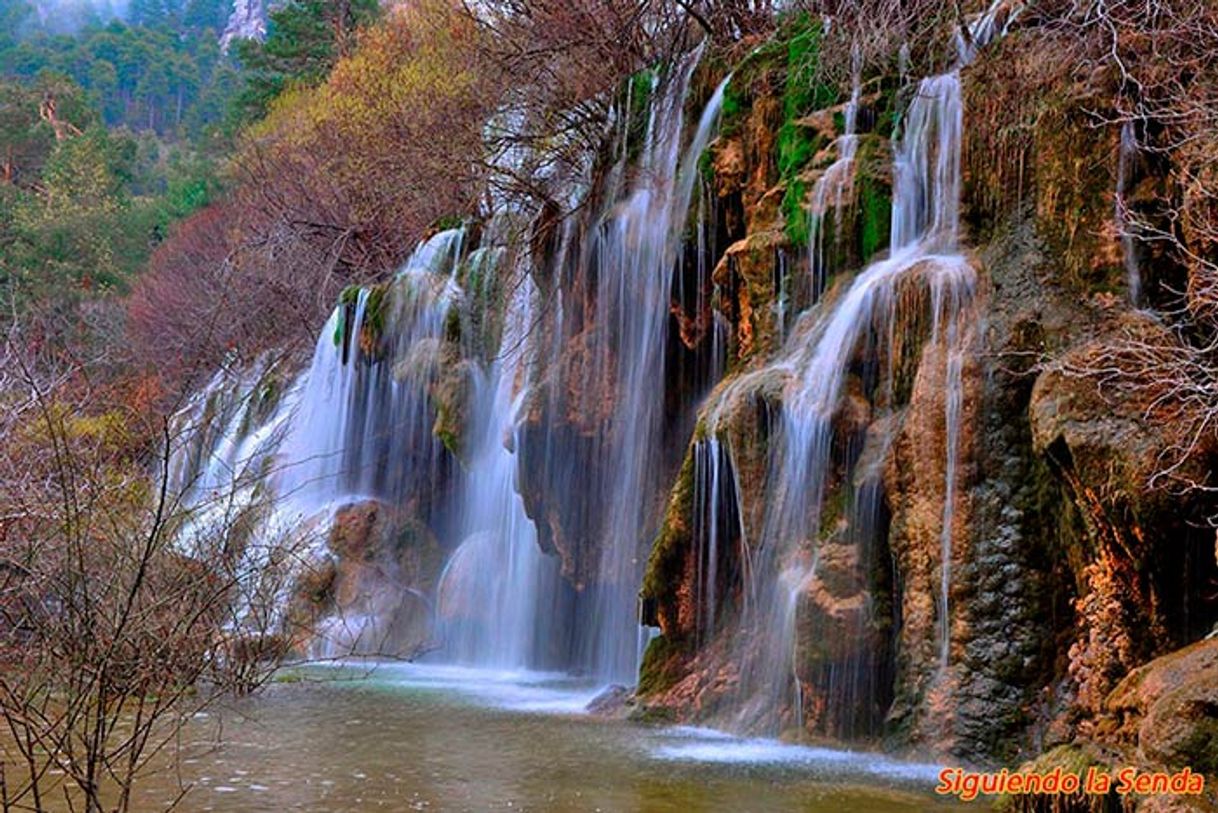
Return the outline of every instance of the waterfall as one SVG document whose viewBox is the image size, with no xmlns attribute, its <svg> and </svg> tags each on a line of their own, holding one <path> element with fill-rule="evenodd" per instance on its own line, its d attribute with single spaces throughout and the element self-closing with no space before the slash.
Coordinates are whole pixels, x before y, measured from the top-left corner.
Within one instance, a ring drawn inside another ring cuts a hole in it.
<svg viewBox="0 0 1218 813">
<path fill-rule="evenodd" d="M 485 234 L 480 248 L 468 252 L 463 229 L 444 230 L 419 245 L 395 278 L 378 286 L 347 288 L 317 337 L 311 358 L 277 405 L 273 420 L 263 420 L 248 441 L 234 407 L 219 421 L 199 411 L 197 440 L 208 443 L 208 466 L 183 463 L 179 468 L 202 471 L 200 494 L 233 480 L 219 469 L 250 461 L 259 468 L 248 489 L 275 501 L 274 524 L 319 529 L 349 503 L 376 500 L 429 524 L 449 554 L 435 588 L 436 659 L 480 667 L 515 669 L 561 664 L 615 682 L 635 682 L 641 646 L 636 600 L 643 552 L 654 525 L 652 498 L 659 490 L 665 398 L 663 386 L 674 280 L 684 261 L 683 243 L 699 180 L 699 160 L 715 132 L 729 78 L 717 86 L 690 137 L 683 117 L 690 81 L 702 53 L 700 46 L 675 65 L 664 82 L 657 82 L 647 106 L 645 135 L 639 145 L 625 145 L 607 187 L 611 208 L 596 215 L 584 234 L 575 218 L 566 218 L 556 268 L 575 263 L 592 289 L 580 318 L 595 327 L 591 357 L 598 362 L 582 372 L 611 383 L 612 393 L 597 442 L 599 477 L 569 477 L 559 498 L 602 520 L 590 542 L 595 556 L 578 621 L 562 617 L 571 588 L 560 579 L 557 557 L 543 554 L 536 523 L 526 514 L 522 491 L 521 433 L 530 407 L 544 387 L 551 398 L 558 384 L 595 390 L 587 381 L 543 381 L 544 353 L 563 353 L 568 305 L 556 285 L 553 300 L 543 301 L 526 256 L 511 256 Z M 437 437 L 438 390 L 454 362 L 469 376 L 459 462 Z M 342 640 L 356 642 L 384 626 L 379 599 L 320 625 Z M 727 330 L 721 318 L 711 323 L 710 376 L 721 375 Z M 695 256 L 700 296 L 711 271 L 710 235 L 699 231 Z M 491 291 L 506 292 L 503 301 L 488 302 L 470 332 L 459 306 Z M 725 457 L 715 450 L 706 473 L 715 495 L 729 489 Z M 248 398 L 256 385 L 243 379 L 210 388 L 199 404 L 221 391 Z M 534 335 L 533 324 L 544 317 L 556 325 L 552 350 Z M 711 550 L 706 583 L 713 606 L 717 555 Z M 454 333 L 460 333 L 461 360 L 448 358 Z M 317 557 L 333 555 L 320 545 Z"/>
<path fill-rule="evenodd" d="M 942 668 L 949 663 L 952 540 L 955 521 L 959 440 L 963 409 L 963 365 L 966 354 L 964 318 L 973 296 L 975 273 L 959 250 L 959 206 L 963 105 L 959 70 L 997 33 L 998 2 L 959 38 L 959 62 L 950 72 L 921 80 L 902 120 L 900 136 L 894 145 L 890 254 L 863 270 L 832 303 L 806 311 L 774 365 L 790 373 L 780 420 L 781 441 L 771 458 L 772 493 L 767 504 L 760 543 L 745 586 L 747 597 L 735 653 L 741 665 L 734 727 L 778 733 L 781 729 L 785 698 L 789 698 L 793 718 L 802 725 L 803 690 L 798 673 L 796 618 L 802 596 L 817 574 L 821 534 L 834 529 L 824 527 L 824 498 L 834 472 L 833 427 L 849 365 L 864 342 L 893 342 L 899 287 L 909 285 L 927 288 L 932 314 L 930 343 L 945 346 L 944 504 L 942 513 L 938 643 Z M 813 236 L 810 263 L 815 284 L 823 284 L 827 270 L 817 214 L 853 156 L 853 132 L 839 139 L 838 160 L 813 191 Z M 847 497 L 854 489 L 848 480 L 838 486 Z M 871 356 L 885 348 L 867 346 L 864 351 Z M 853 511 L 859 511 L 859 494 L 853 494 Z M 877 501 L 874 487 L 868 500 Z"/>
<path fill-rule="evenodd" d="M 248 500 L 240 494 L 251 491 L 264 474 L 263 469 L 281 434 L 295 401 L 296 391 L 282 392 L 276 365 L 264 357 L 242 372 L 229 366 L 219 370 L 207 384 L 189 400 L 174 422 L 176 441 L 171 450 L 169 492 L 176 495 L 185 506 L 198 511 L 224 510 L 233 502 L 242 503 Z"/>
<path fill-rule="evenodd" d="M 720 595 L 720 582 L 724 580 L 723 566 L 728 561 L 732 544 L 739 544 L 743 550 L 744 533 L 740 498 L 729 456 L 723 442 L 713 435 L 694 443 L 694 484 L 692 537 L 695 543 L 695 602 L 697 609 L 697 633 L 700 643 L 711 641 L 717 631 L 716 616 Z"/>
<path fill-rule="evenodd" d="M 1133 120 L 1122 123 L 1120 135 L 1115 211 L 1115 219 L 1120 240 L 1131 302 L 1136 307 L 1141 303 L 1141 274 L 1137 254 L 1133 226 L 1129 221 L 1127 199 L 1132 163 L 1136 160 L 1138 149 Z"/>
<path fill-rule="evenodd" d="M 311 526 L 288 522 L 276 509 L 272 494 L 263 487 L 300 395 L 298 387 L 290 383 L 282 361 L 266 355 L 242 367 L 233 358 L 175 415 L 170 443 L 168 493 L 171 497 L 172 515 L 179 521 L 172 541 L 181 554 L 210 561 L 225 572 L 213 574 L 233 584 L 233 604 L 228 609 L 223 626 L 236 633 L 264 634 L 274 629 L 284 610 L 283 582 L 273 563 L 282 556 L 311 546 Z"/>
<path fill-rule="evenodd" d="M 327 556 L 323 540 L 335 509 L 343 503 L 372 497 L 398 505 L 409 492 L 414 499 L 430 491 L 443 455 L 432 431 L 433 416 L 427 387 L 435 378 L 440 337 L 448 307 L 458 293 L 452 275 L 461 253 L 461 230 L 442 232 L 420 245 L 393 283 L 373 289 L 348 289 L 318 336 L 311 363 L 300 375 L 288 373 L 288 359 L 265 357 L 243 367 L 234 361 L 191 401 L 175 421 L 184 440 L 171 447 L 171 487 L 186 515 L 175 541 L 187 553 L 209 544 L 233 551 L 230 576 L 238 586 L 231 626 L 269 632 L 288 603 L 288 596 L 265 593 L 290 589 L 292 575 L 283 571 L 283 558 L 300 564 Z M 340 620 L 336 635 L 356 641 L 379 622 L 375 617 Z"/>
<path fill-rule="evenodd" d="M 828 278 L 830 269 L 825 244 L 825 219 L 831 209 L 835 213 L 835 236 L 840 234 L 840 220 L 847 203 L 846 195 L 853 193 L 854 165 L 858 145 L 857 118 L 861 93 L 861 54 L 856 46 L 852 55 L 852 83 L 851 96 L 844 109 L 844 131 L 835 141 L 836 159 L 815 182 L 811 196 L 810 231 L 809 242 L 811 277 L 811 301 L 818 301 Z"/>
<path fill-rule="evenodd" d="M 318 337 L 311 364 L 305 375 L 301 398 L 284 446 L 276 484 L 279 494 L 306 516 L 338 500 L 380 498 L 392 503 L 435 480 L 443 449 L 432 430 L 434 416 L 427 385 L 437 373 L 439 347 L 447 311 L 459 293 L 453 277 L 461 252 L 461 230 L 440 232 L 419 247 L 388 288 L 347 290 Z"/>
<path fill-rule="evenodd" d="M 529 333 L 533 323 L 536 293 L 531 276 L 525 272 L 510 293 L 498 352 L 486 371 L 478 374 L 472 399 L 474 424 L 469 465 L 460 506 L 462 543 L 446 564 L 437 588 L 441 649 L 439 656 L 448 661 L 484 667 L 517 669 L 542 666 L 546 647 L 553 635 L 553 602 L 560 588 L 557 560 L 541 552 L 534 523 L 527 516 L 517 485 L 516 433 L 519 415 L 526 396 L 523 386 L 531 360 Z M 486 271 L 498 271 L 497 263 Z"/>
<path fill-rule="evenodd" d="M 635 682 L 642 646 L 636 615 L 643 545 L 648 541 L 654 521 L 648 504 L 656 491 L 663 404 L 664 358 L 674 273 L 698 173 L 697 163 L 716 127 L 726 84 L 719 85 L 702 115 L 690 144 L 682 151 L 684 108 L 690 78 L 702 52 L 699 48 L 683 60 L 653 98 L 633 189 L 594 230 L 586 275 L 596 281 L 595 343 L 591 354 L 600 369 L 592 371 L 611 387 L 613 405 L 603 437 L 602 454 L 608 476 L 591 494 L 584 491 L 588 483 L 569 483 L 574 490 L 564 497 L 603 512 L 589 616 L 578 631 L 584 668 L 599 677 L 621 683 Z M 591 379 L 583 385 L 594 392 L 598 385 Z"/>
</svg>

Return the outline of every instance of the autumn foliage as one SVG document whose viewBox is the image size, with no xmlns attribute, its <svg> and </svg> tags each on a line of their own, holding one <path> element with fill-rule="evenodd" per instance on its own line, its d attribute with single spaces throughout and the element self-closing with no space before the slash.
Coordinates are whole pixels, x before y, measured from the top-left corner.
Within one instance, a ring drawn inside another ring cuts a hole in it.
<svg viewBox="0 0 1218 813">
<path fill-rule="evenodd" d="M 479 47 L 480 31 L 460 9 L 445 0 L 426 0 L 393 8 L 377 26 L 361 32 L 357 50 L 339 62 L 324 85 L 289 90 L 275 101 L 267 118 L 246 132 L 233 163 L 237 186 L 226 203 L 206 209 L 179 226 L 158 252 L 128 306 L 133 347 L 146 364 L 178 374 L 212 369 L 229 352 L 249 353 L 311 336 L 344 285 L 385 276 L 397 268 L 420 238 L 439 220 L 473 213 L 483 180 L 482 131 L 497 98 L 502 77 L 487 68 L 486 49 Z"/>
</svg>

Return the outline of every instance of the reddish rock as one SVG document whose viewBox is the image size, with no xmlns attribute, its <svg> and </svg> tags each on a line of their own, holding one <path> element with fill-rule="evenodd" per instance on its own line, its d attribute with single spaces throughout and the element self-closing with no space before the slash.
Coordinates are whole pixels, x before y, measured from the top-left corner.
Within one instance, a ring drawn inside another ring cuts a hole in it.
<svg viewBox="0 0 1218 813">
<path fill-rule="evenodd" d="M 1116 736 L 1135 740 L 1141 757 L 1151 763 L 1176 768 L 1188 767 L 1198 772 L 1218 775 L 1218 639 L 1208 639 L 1157 659 L 1133 671 L 1119 684 L 1106 701 L 1106 708 L 1118 727 Z"/>
</svg>

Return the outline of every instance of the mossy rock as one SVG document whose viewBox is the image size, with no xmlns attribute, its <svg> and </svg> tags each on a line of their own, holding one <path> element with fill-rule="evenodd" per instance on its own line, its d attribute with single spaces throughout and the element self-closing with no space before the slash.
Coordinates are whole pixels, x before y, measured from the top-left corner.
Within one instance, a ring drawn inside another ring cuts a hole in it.
<svg viewBox="0 0 1218 813">
<path fill-rule="evenodd" d="M 677 722 L 678 718 L 676 710 L 670 706 L 639 704 L 631 712 L 628 719 L 633 722 L 649 725 L 671 725 Z"/>
<path fill-rule="evenodd" d="M 385 336 L 391 289 L 388 285 L 379 285 L 370 289 L 366 300 L 358 339 L 360 350 L 364 358 L 372 362 L 380 361 L 385 357 L 387 344 Z"/>
<path fill-rule="evenodd" d="M 720 309 L 736 328 L 729 338 L 729 364 L 733 370 L 753 356 L 767 357 L 779 347 L 779 335 L 776 306 L 779 294 L 781 259 L 787 241 L 781 233 L 764 231 L 753 233 L 750 237 L 732 244 L 724 253 L 711 276 L 721 291 Z"/>
<path fill-rule="evenodd" d="M 1207 639 L 1156 659 L 1132 672 L 1113 691 L 1105 701 L 1107 711 L 1126 740 L 1136 739 L 1139 750 L 1146 758 L 1173 768 L 1190 767 L 1203 773 L 1218 774 L 1218 639 Z"/>
<path fill-rule="evenodd" d="M 1106 795 L 1089 795 L 1081 793 L 1072 795 L 1004 795 L 997 798 L 991 808 L 998 813 L 1106 813 L 1110 811 L 1123 809 L 1119 797 L 1114 793 Z M 1118 756 L 1092 743 L 1080 742 L 1061 745 L 1020 766 L 1017 771 L 1047 774 L 1059 769 L 1064 774 L 1074 774 L 1084 778 L 1091 767 L 1110 772 L 1116 765 Z"/>
<path fill-rule="evenodd" d="M 472 390 L 475 361 L 446 359 L 441 357 L 441 375 L 432 386 L 431 396 L 436 412 L 433 433 L 450 453 L 459 460 L 463 460 L 464 446 Z"/>
<path fill-rule="evenodd" d="M 1082 73 L 1065 57 L 1074 44 L 1066 32 L 1047 32 L 1041 28 L 1014 31 L 982 50 L 974 64 L 964 72 L 966 121 L 963 160 L 964 173 L 963 214 L 980 235 L 993 230 L 1004 220 L 1031 215 L 1038 237 L 1058 263 L 1054 280 L 1088 296 L 1125 290 L 1125 274 L 1114 218 L 1120 128 L 1095 126 L 1106 115 L 1121 83 L 1113 70 Z"/>
<path fill-rule="evenodd" d="M 644 697 L 663 693 L 679 682 L 684 675 L 682 664 L 687 653 L 687 647 L 664 634 L 652 639 L 645 650 L 640 669 L 637 690 L 638 695 Z"/>
<path fill-rule="evenodd" d="M 680 628 L 679 598 L 677 593 L 681 583 L 685 562 L 692 545 L 692 520 L 694 485 L 694 447 L 691 443 L 669 497 L 668 505 L 660 531 L 652 545 L 639 595 L 646 602 L 654 602 L 658 624 L 665 636 L 678 636 L 684 633 Z"/>
<path fill-rule="evenodd" d="M 892 200 L 891 158 L 888 148 L 873 136 L 860 137 L 859 151 L 856 160 L 857 194 L 857 252 L 860 265 L 869 262 L 881 251 L 889 247 L 891 228 Z"/>
</svg>

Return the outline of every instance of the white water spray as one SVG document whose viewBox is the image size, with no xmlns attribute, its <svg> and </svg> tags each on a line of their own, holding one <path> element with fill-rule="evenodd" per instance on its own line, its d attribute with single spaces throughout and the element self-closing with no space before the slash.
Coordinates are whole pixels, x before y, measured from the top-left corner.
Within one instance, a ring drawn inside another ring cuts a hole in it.
<svg viewBox="0 0 1218 813">
<path fill-rule="evenodd" d="M 802 725 L 802 692 L 798 677 L 795 627 L 800 598 L 816 572 L 823 502 L 832 467 L 833 422 L 848 367 L 863 340 L 891 340 L 895 327 L 897 291 L 903 285 L 925 287 L 930 293 L 933 322 L 929 343 L 945 345 L 945 491 L 941 535 L 941 575 L 938 601 L 940 665 L 947 667 L 950 654 L 950 603 L 952 544 L 955 517 L 960 427 L 963 415 L 964 316 L 972 299 L 975 274 L 967 260 L 959 254 L 959 206 L 963 105 L 959 71 L 997 32 L 998 2 L 960 38 L 960 60 L 952 71 L 922 80 L 902 121 L 902 134 L 894 148 L 894 180 L 889 257 L 869 265 L 827 310 L 804 314 L 816 323 L 795 330 L 776 366 L 791 372 L 782 415 L 782 446 L 772 464 L 771 481 L 777 483 L 767 510 L 755 579 L 745 590 L 757 596 L 752 613 L 746 608 L 738 650 L 742 663 L 736 726 L 779 733 L 782 702 L 793 682 L 792 716 Z M 824 273 L 823 254 L 814 240 L 812 262 L 814 278 Z"/>
</svg>

